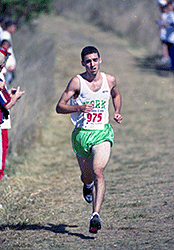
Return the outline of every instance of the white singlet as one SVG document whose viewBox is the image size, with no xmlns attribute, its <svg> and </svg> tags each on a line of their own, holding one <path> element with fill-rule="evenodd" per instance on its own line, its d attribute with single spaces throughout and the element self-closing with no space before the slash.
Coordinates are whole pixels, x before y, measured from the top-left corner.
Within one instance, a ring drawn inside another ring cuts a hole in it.
<svg viewBox="0 0 174 250">
<path fill-rule="evenodd" d="M 100 89 L 98 91 L 94 92 L 90 89 L 83 78 L 79 75 L 76 76 L 80 79 L 80 92 L 77 98 L 72 97 L 70 101 L 70 105 L 83 105 L 88 103 L 92 103 L 93 107 L 92 111 L 88 113 L 80 112 L 71 113 L 71 120 L 74 125 L 79 128 L 100 130 L 104 129 L 104 125 L 108 123 L 109 117 L 108 110 L 110 95 L 110 91 L 106 77 L 105 73 L 101 72 L 103 79 L 102 85 Z"/>
</svg>

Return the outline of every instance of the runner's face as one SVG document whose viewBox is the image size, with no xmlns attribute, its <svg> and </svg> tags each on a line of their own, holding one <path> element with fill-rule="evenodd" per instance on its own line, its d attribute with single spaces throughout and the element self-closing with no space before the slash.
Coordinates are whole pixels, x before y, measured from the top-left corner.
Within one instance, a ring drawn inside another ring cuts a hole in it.
<svg viewBox="0 0 174 250">
<path fill-rule="evenodd" d="M 101 58 L 99 58 L 97 53 L 93 53 L 93 54 L 86 55 L 84 59 L 84 63 L 83 61 L 82 64 L 86 69 L 87 72 L 93 74 L 91 75 L 96 75 L 98 72 L 100 68 Z"/>
</svg>

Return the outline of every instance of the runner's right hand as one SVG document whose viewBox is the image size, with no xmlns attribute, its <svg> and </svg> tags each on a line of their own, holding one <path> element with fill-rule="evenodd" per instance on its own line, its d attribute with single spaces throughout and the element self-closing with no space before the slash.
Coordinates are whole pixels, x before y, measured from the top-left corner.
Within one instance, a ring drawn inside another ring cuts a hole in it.
<svg viewBox="0 0 174 250">
<path fill-rule="evenodd" d="M 82 111 L 80 112 L 89 113 L 93 108 L 93 104 L 91 103 L 86 104 L 82 105 L 80 109 Z"/>
</svg>

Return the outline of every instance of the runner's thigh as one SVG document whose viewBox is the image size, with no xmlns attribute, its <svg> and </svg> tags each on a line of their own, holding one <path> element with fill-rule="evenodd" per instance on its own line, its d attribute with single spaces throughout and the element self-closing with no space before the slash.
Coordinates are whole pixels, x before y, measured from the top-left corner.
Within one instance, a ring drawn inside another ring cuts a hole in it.
<svg viewBox="0 0 174 250">
<path fill-rule="evenodd" d="M 97 145 L 95 145 L 92 147 L 93 163 L 93 169 L 95 170 L 97 168 L 105 168 L 105 167 L 107 164 L 109 160 L 111 147 L 111 143 L 109 141 L 105 141 Z"/>
</svg>

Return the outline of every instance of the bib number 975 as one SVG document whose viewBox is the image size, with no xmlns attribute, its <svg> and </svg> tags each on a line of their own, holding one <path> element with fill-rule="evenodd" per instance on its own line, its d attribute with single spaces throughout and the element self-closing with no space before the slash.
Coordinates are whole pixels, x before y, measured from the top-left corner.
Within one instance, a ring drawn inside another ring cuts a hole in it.
<svg viewBox="0 0 174 250">
<path fill-rule="evenodd" d="M 100 122 L 101 122 L 102 118 L 102 113 L 88 113 L 87 116 L 87 121 L 88 123 L 93 122 L 93 123 Z"/>
</svg>

